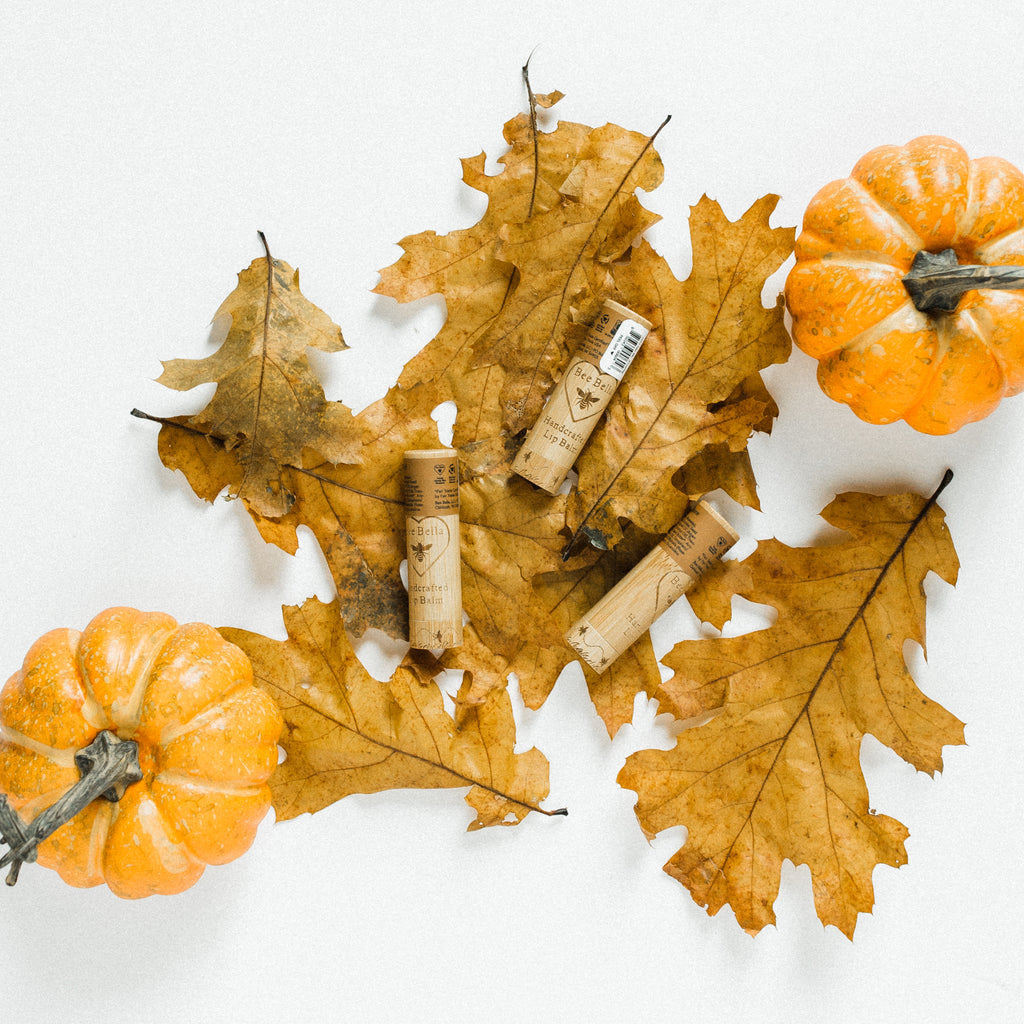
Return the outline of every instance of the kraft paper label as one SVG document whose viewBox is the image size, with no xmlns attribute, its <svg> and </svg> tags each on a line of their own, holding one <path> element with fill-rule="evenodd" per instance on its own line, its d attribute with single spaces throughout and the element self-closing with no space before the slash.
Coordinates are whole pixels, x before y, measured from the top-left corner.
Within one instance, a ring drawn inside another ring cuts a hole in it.
<svg viewBox="0 0 1024 1024">
<path fill-rule="evenodd" d="M 738 536 L 726 523 L 705 504 L 699 503 L 694 509 L 670 530 L 659 544 L 676 561 L 679 566 L 695 580 L 714 565 L 722 555 L 735 544 Z"/>
<path fill-rule="evenodd" d="M 457 515 L 459 510 L 459 479 L 457 454 L 451 450 L 408 452 L 405 458 L 403 488 L 407 512 L 409 516 Z"/>
</svg>

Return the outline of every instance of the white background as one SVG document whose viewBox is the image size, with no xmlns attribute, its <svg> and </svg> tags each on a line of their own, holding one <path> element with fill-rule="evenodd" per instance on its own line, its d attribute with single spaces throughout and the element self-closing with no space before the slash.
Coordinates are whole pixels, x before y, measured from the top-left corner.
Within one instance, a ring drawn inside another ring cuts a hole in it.
<svg viewBox="0 0 1024 1024">
<path fill-rule="evenodd" d="M 204 504 L 157 460 L 155 427 L 129 417 L 133 405 L 161 415 L 196 411 L 210 392 L 179 395 L 154 383 L 163 359 L 207 354 L 209 320 L 267 234 L 275 255 L 301 268 L 303 292 L 340 324 L 352 351 L 317 361 L 331 395 L 358 409 L 379 397 L 443 319 L 438 301 L 404 306 L 369 294 L 405 234 L 469 226 L 482 213 L 484 199 L 461 184 L 459 158 L 485 151 L 496 171 L 503 123 L 525 106 L 519 69 L 530 53 L 536 91 L 564 90 L 558 118 L 649 131 L 674 114 L 658 141 L 667 178 L 644 202 L 664 218 L 649 237 L 681 277 L 689 270 L 688 209 L 707 191 L 733 220 L 766 191 L 782 195 L 773 224 L 798 225 L 810 196 L 872 147 L 935 132 L 1024 165 L 1023 29 L 1018 3 L 557 3 L 82 2 L 5 4 L 0 38 L 0 226 L 3 368 L 0 384 L 0 465 L 3 481 L 0 659 L 11 673 L 36 635 L 120 603 L 283 637 L 280 605 L 333 594 L 330 579 L 308 534 L 297 558 L 265 545 L 237 503 Z M 314 816 L 263 827 L 252 851 L 180 896 L 125 903 L 103 889 L 74 891 L 45 869 L 26 867 L 16 888 L 0 890 L 0 1012 L 19 1021 L 747 1021 L 1018 1021 L 1021 1002 L 1022 685 L 1020 627 L 1024 399 L 1010 399 L 989 419 L 944 439 L 864 424 L 819 393 L 810 360 L 798 353 L 766 376 L 782 410 L 774 434 L 751 445 L 763 511 L 736 517 L 743 534 L 808 544 L 825 532 L 817 513 L 838 490 L 932 490 L 948 465 L 957 475 L 942 500 L 963 567 L 956 589 L 929 578 L 928 661 L 910 652 L 921 688 L 967 723 L 967 747 L 947 748 L 944 773 L 930 779 L 869 740 L 862 757 L 874 806 L 909 825 L 908 866 L 875 871 L 876 912 L 861 916 L 853 943 L 815 919 L 806 869 L 785 868 L 776 926 L 750 938 L 727 911 L 711 919 L 661 869 L 682 835 L 645 842 L 615 775 L 632 749 L 669 742 L 649 706 L 610 743 L 575 669 L 565 672 L 542 711 L 519 712 L 521 745 L 538 745 L 551 760 L 551 807 L 567 805 L 571 815 L 471 834 L 461 792 L 398 792 L 348 799 Z M 659 651 L 697 631 L 678 607 L 654 634 Z"/>
</svg>

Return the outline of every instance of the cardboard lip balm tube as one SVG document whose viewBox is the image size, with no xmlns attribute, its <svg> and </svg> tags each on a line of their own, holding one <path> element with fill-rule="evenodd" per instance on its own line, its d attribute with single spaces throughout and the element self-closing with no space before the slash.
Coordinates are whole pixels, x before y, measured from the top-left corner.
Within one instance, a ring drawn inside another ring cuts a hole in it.
<svg viewBox="0 0 1024 1024">
<path fill-rule="evenodd" d="M 525 440 L 512 465 L 514 472 L 552 494 L 557 493 L 611 399 L 614 392 L 651 328 L 651 323 L 614 300 L 606 300 Z"/>
<path fill-rule="evenodd" d="M 463 623 L 459 513 L 459 478 L 457 453 L 454 449 L 407 450 L 404 461 L 404 496 L 406 507 L 406 541 L 408 573 L 409 619 L 409 641 L 412 648 L 434 650 L 460 646 L 463 641 Z"/>
<path fill-rule="evenodd" d="M 565 636 L 566 641 L 593 670 L 603 672 L 641 636 L 657 618 L 693 585 L 739 538 L 729 523 L 706 501 L 700 500 L 665 536 L 623 579 L 574 624 Z"/>
</svg>

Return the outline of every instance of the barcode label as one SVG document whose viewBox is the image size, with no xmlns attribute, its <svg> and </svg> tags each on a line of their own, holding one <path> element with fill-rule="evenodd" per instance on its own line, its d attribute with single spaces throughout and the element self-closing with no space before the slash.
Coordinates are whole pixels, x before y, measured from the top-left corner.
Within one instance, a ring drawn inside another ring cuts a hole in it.
<svg viewBox="0 0 1024 1024">
<path fill-rule="evenodd" d="M 648 332 L 644 326 L 632 320 L 624 319 L 616 327 L 612 338 L 600 361 L 600 371 L 612 376 L 621 381 Z"/>
</svg>

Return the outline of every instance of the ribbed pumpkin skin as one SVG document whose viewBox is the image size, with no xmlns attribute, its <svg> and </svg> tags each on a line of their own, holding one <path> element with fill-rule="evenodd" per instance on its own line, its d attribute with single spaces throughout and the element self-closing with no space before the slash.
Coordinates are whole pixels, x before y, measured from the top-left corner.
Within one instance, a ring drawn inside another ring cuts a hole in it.
<svg viewBox="0 0 1024 1024">
<path fill-rule="evenodd" d="M 953 314 L 925 314 L 916 309 L 902 282 L 917 252 L 955 249 L 959 263 L 995 265 L 1024 264 L 1024 174 L 1004 160 L 992 157 L 970 160 L 960 145 L 940 136 L 922 136 L 903 146 L 879 146 L 857 162 L 849 178 L 827 184 L 811 199 L 796 246 L 796 264 L 784 285 L 795 344 L 818 361 L 818 381 L 827 395 L 850 406 L 859 417 L 875 424 L 903 420 L 922 433 L 946 434 L 989 414 L 1002 399 L 1024 389 L 1024 291 L 966 291 Z"/>
<path fill-rule="evenodd" d="M 31 647 L 22 666 L 0 691 L 0 789 L 26 822 L 53 803 L 81 776 L 72 758 L 104 728 L 138 743 L 143 779 L 130 785 L 120 802 L 96 801 L 38 846 L 38 862 L 54 869 L 71 885 L 86 887 L 106 882 L 115 894 L 127 898 L 182 892 L 196 882 L 208 864 L 224 864 L 248 850 L 270 805 L 269 778 L 277 765 L 277 742 L 282 726 L 281 712 L 269 696 L 254 686 L 251 664 L 243 652 L 209 626 L 196 623 L 180 625 L 170 616 L 114 607 L 98 615 L 82 632 L 63 628 L 46 633 Z"/>
</svg>

